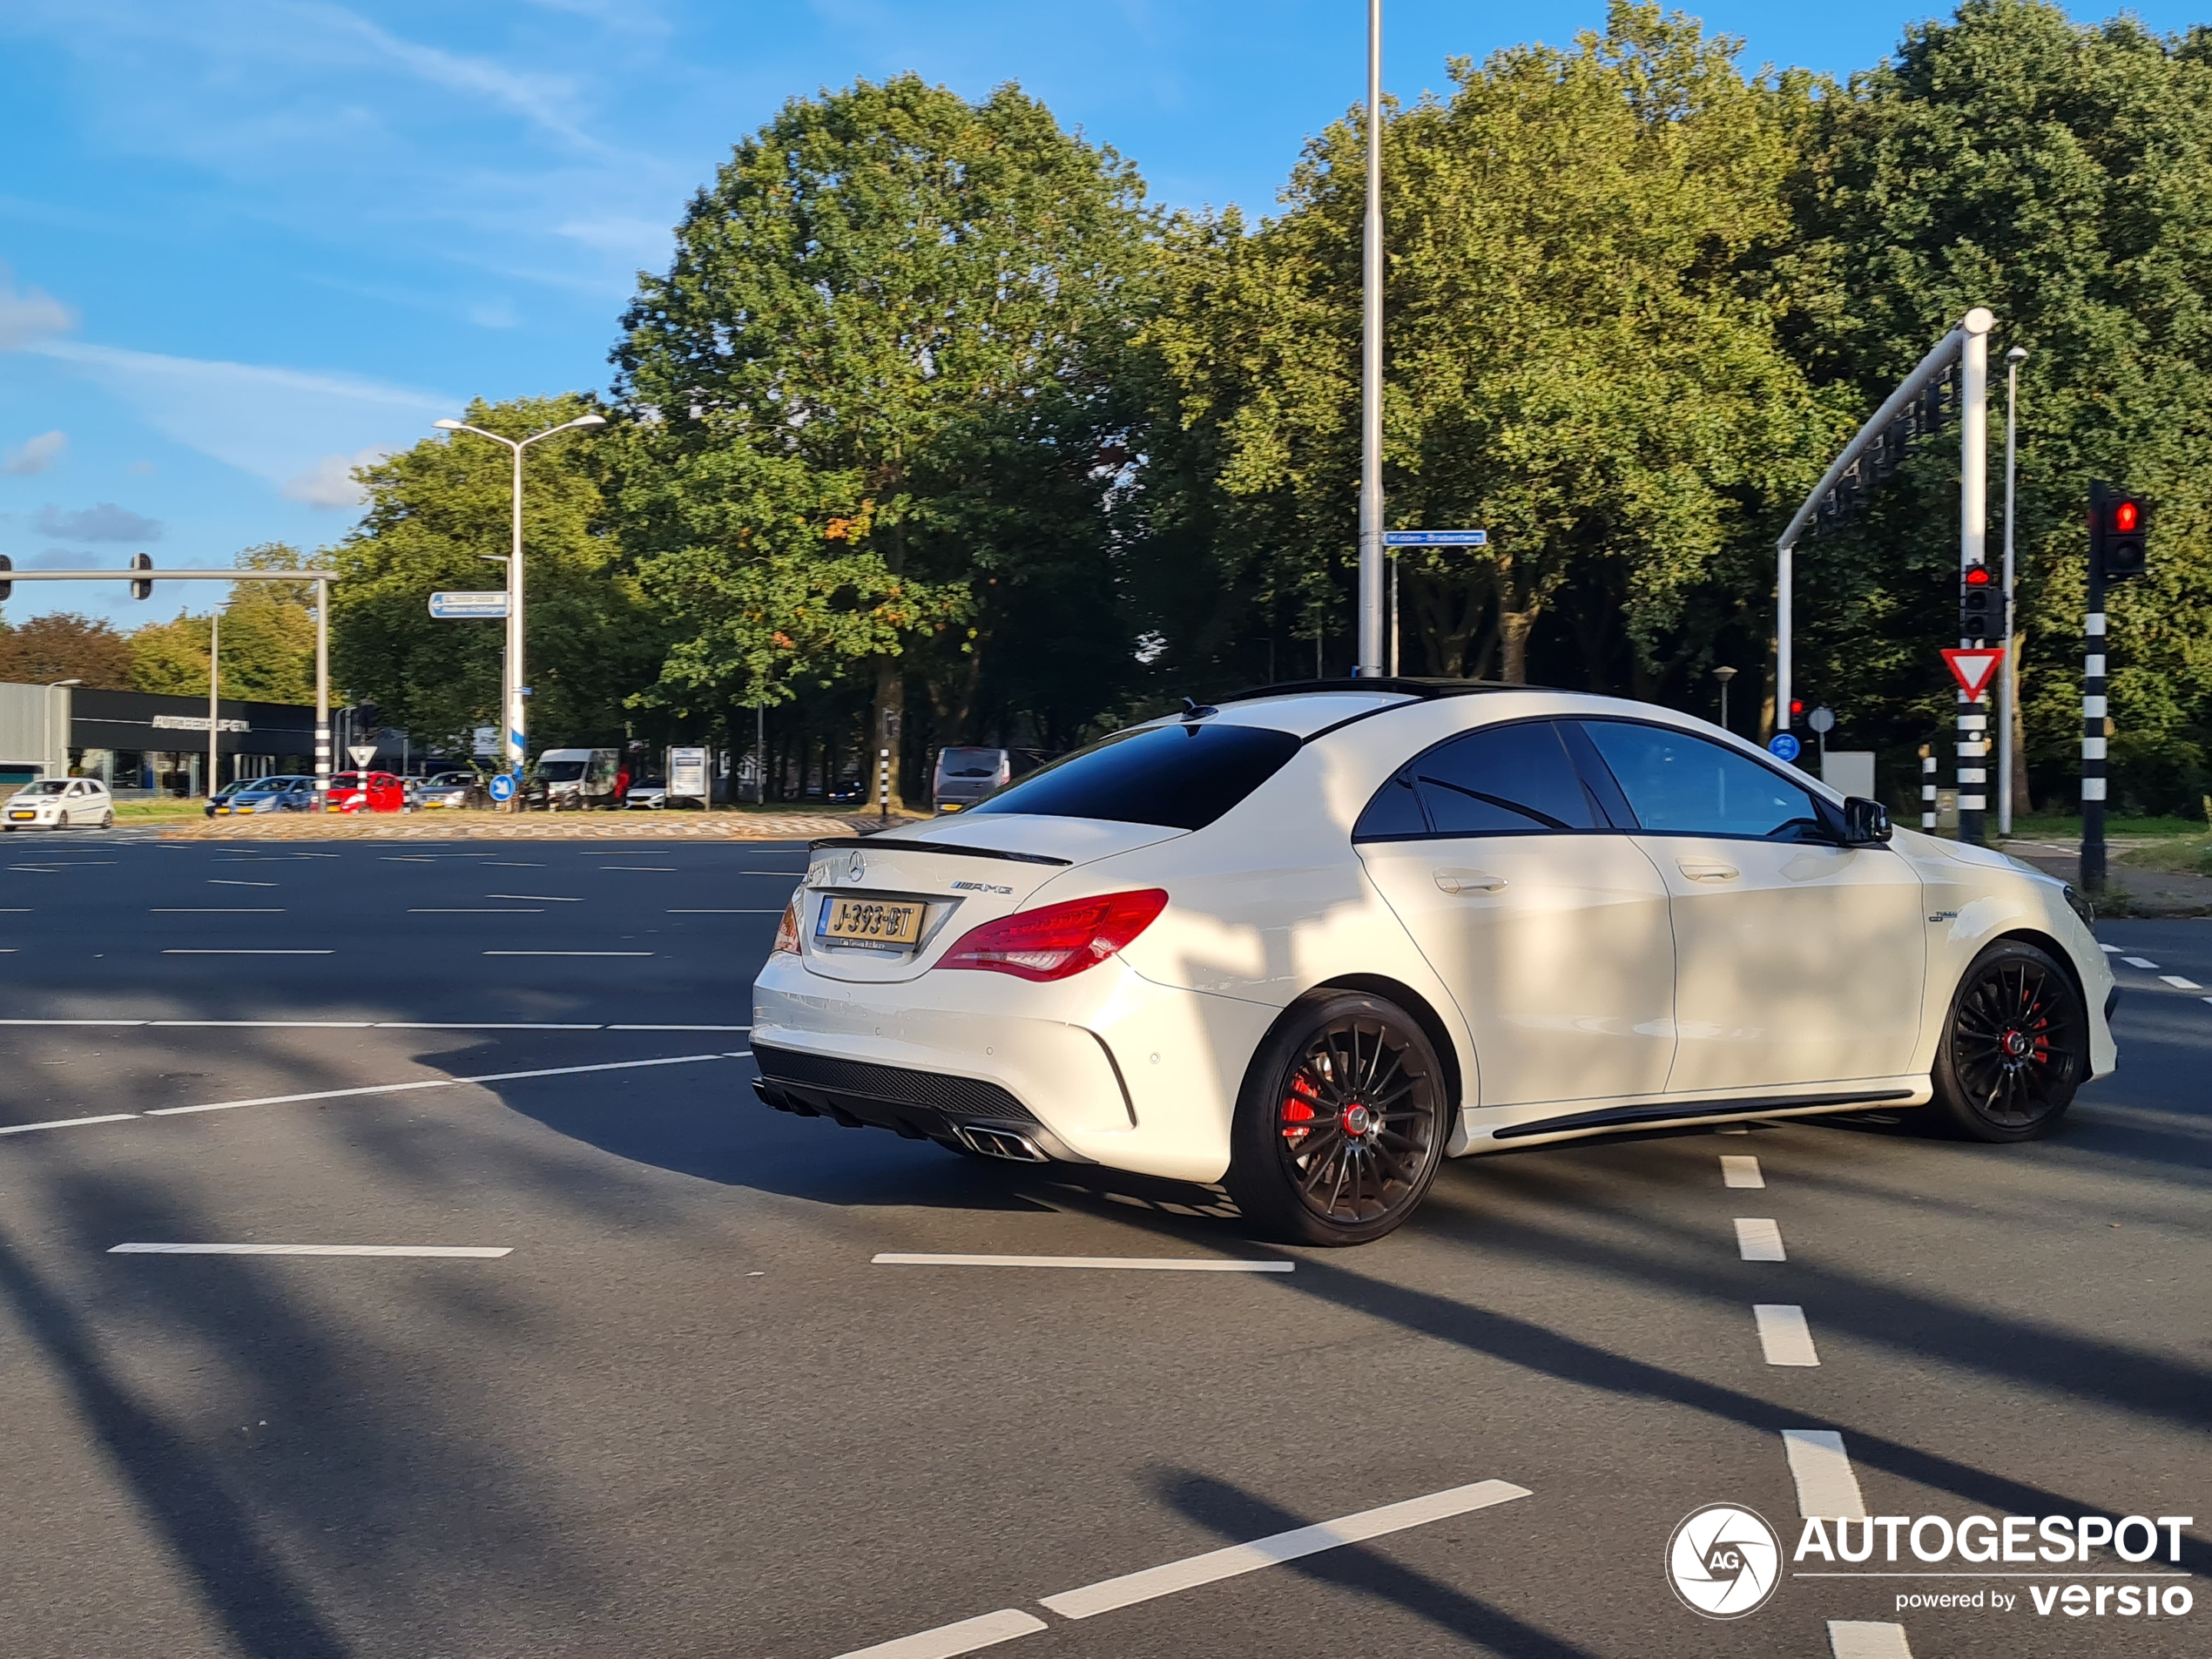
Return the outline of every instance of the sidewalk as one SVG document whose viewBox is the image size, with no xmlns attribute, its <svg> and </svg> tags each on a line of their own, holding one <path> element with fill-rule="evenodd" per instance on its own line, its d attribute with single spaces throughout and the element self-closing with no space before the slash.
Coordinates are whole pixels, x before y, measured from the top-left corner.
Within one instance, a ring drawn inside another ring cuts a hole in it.
<svg viewBox="0 0 2212 1659">
<path fill-rule="evenodd" d="M 163 826 L 158 839 L 228 841 L 374 840 L 422 841 L 476 840 L 796 840 L 873 833 L 883 826 L 873 813 L 636 811 L 510 814 L 481 811 L 441 810 L 410 813 L 339 814 L 292 813 L 205 819 L 186 826 Z M 894 814 L 890 820 L 892 829 L 926 819 Z"/>
<path fill-rule="evenodd" d="M 2126 862 L 2128 853 L 2154 844 L 2147 840 L 2119 839 L 2107 842 L 2107 879 L 2104 893 L 2096 898 L 2096 908 L 2102 916 L 2187 917 L 2212 915 L 2212 877 L 2182 872 L 2155 871 L 2134 867 Z M 2015 840 L 1998 843 L 2000 850 L 2062 880 L 2079 885 L 2079 842 Z"/>
</svg>

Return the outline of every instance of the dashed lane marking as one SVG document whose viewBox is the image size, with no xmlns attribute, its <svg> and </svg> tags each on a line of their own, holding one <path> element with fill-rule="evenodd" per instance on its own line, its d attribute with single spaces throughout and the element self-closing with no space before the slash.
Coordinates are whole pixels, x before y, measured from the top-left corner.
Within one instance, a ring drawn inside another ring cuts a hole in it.
<svg viewBox="0 0 2212 1659">
<path fill-rule="evenodd" d="M 221 885 L 241 886 L 254 887 L 273 887 L 280 885 L 275 882 L 214 878 L 208 880 L 209 885 Z"/>
<path fill-rule="evenodd" d="M 2103 953 L 2110 954 L 2120 954 L 2123 948 L 2114 945 L 2101 943 L 2099 948 Z"/>
<path fill-rule="evenodd" d="M 1770 1366 L 1810 1367 L 1820 1365 L 1802 1305 L 1760 1304 L 1753 1306 L 1758 1337 L 1767 1362 Z"/>
<path fill-rule="evenodd" d="M 165 948 L 159 953 L 166 954 L 214 955 L 282 955 L 286 956 L 325 955 L 335 954 L 333 948 Z"/>
<path fill-rule="evenodd" d="M 285 914 L 283 907 L 151 907 L 149 914 Z"/>
<path fill-rule="evenodd" d="M 1745 1261 L 1764 1262 L 1782 1262 L 1787 1260 L 1777 1222 L 1770 1218 L 1736 1217 L 1734 1225 L 1741 1258 Z"/>
<path fill-rule="evenodd" d="M 892 1264 L 1205 1271 L 1291 1272 L 1296 1264 L 1286 1260 L 1200 1258 L 1157 1258 L 880 1252 L 871 1258 L 874 1264 Z"/>
<path fill-rule="evenodd" d="M 1001 1643 L 1012 1638 L 1047 1629 L 1047 1622 L 1016 1608 L 1001 1610 L 849 1652 L 840 1659 L 949 1659 Z"/>
<path fill-rule="evenodd" d="M 2167 974 L 2160 975 L 2161 981 L 2177 989 L 2190 991 L 2201 991 L 2203 988 L 2195 981 L 2178 974 Z"/>
<path fill-rule="evenodd" d="M 1757 1156 L 1722 1155 L 1719 1159 L 1724 1186 L 1732 1189 L 1763 1189 L 1765 1185 Z"/>
<path fill-rule="evenodd" d="M 1041 1599 L 1045 1608 L 1070 1620 L 1083 1619 L 1352 1543 L 1363 1541 L 1531 1495 L 1530 1490 L 1503 1480 L 1491 1479 L 1216 1550 Z"/>
<path fill-rule="evenodd" d="M 545 914 L 542 907 L 506 906 L 496 907 L 410 907 L 406 914 Z"/>
<path fill-rule="evenodd" d="M 1832 1659 L 1912 1659 L 1903 1625 L 1894 1623 L 1850 1621 L 1829 1621 L 1827 1626 Z"/>
<path fill-rule="evenodd" d="M 583 902 L 582 899 L 575 897 L 550 895 L 488 894 L 486 898 L 493 900 L 540 902 Z"/>
<path fill-rule="evenodd" d="M 421 1245 L 364 1245 L 129 1242 L 110 1247 L 109 1254 L 263 1256 L 267 1255 L 381 1258 L 411 1257 L 484 1258 L 502 1258 L 512 1253 L 512 1247 L 481 1247 Z"/>
<path fill-rule="evenodd" d="M 600 869 L 612 871 L 629 871 L 639 873 L 678 873 L 677 867 L 641 867 L 603 866 Z"/>
<path fill-rule="evenodd" d="M 782 914 L 781 907 L 764 908 L 671 908 L 664 913 L 671 914 L 751 914 L 762 915 Z"/>
<path fill-rule="evenodd" d="M 483 950 L 482 954 L 488 956 L 628 957 L 650 957 L 655 954 L 650 951 L 534 950 L 511 949 Z"/>
<path fill-rule="evenodd" d="M 2121 961 L 2129 966 L 2146 970 L 2156 970 L 2160 965 L 2154 961 L 2137 956 L 2122 956 Z"/>
<path fill-rule="evenodd" d="M 1802 1428 L 1781 1430 L 1785 1452 L 1796 1487 L 1800 1516 L 1832 1519 L 1864 1519 L 1868 1513 L 1840 1433 L 1831 1430 Z"/>
</svg>

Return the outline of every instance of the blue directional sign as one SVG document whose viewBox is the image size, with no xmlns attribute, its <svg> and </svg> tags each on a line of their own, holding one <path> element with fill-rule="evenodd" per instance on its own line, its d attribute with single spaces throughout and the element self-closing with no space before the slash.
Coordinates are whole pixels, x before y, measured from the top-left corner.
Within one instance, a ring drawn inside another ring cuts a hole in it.
<svg viewBox="0 0 2212 1659">
<path fill-rule="evenodd" d="M 1386 530 L 1382 536 L 1385 547 L 1487 546 L 1487 530 L 1476 529 L 1414 530 Z"/>
<path fill-rule="evenodd" d="M 429 597 L 429 614 L 435 619 L 503 619 L 509 615 L 509 595 L 505 590 L 493 590 L 435 591 Z"/>
<path fill-rule="evenodd" d="M 489 792 L 493 801 L 503 803 L 514 797 L 516 787 L 516 780 L 512 773 L 502 772 L 493 776 L 489 784 Z"/>
<path fill-rule="evenodd" d="M 1785 732 L 1775 734 L 1767 745 L 1772 753 L 1784 761 L 1796 761 L 1802 751 L 1801 742 L 1791 733 Z"/>
</svg>

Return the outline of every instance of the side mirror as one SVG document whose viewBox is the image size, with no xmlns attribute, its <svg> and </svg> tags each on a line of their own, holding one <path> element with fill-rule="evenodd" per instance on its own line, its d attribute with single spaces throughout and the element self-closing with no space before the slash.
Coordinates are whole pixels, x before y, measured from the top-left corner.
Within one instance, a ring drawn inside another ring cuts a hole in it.
<svg viewBox="0 0 2212 1659">
<path fill-rule="evenodd" d="M 1892 840 L 1892 828 L 1886 808 L 1877 801 L 1865 798 L 1848 797 L 1843 806 L 1843 840 L 1846 845 L 1868 845 L 1887 843 Z"/>
</svg>

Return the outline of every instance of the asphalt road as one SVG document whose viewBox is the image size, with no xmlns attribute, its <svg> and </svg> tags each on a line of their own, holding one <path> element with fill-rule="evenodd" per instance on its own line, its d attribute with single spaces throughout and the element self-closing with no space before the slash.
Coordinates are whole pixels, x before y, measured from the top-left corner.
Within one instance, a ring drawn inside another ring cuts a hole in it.
<svg viewBox="0 0 2212 1659">
<path fill-rule="evenodd" d="M 2116 923 L 2101 931 L 2124 953 L 2121 1074 L 2087 1091 L 2055 1139 L 2007 1150 L 1931 1140 L 1906 1120 L 1649 1136 L 1447 1165 L 1423 1215 L 1381 1244 L 1337 1253 L 1254 1245 L 1217 1193 L 1126 1178 L 1001 1166 L 760 1108 L 747 1088 L 747 988 L 803 854 L 797 846 L 335 844 L 253 850 L 79 834 L 0 846 L 0 1649 L 14 1656 L 737 1656 L 952 1655 L 995 1635 L 1023 1659 L 1177 1656 L 2181 1656 L 2212 1652 L 2212 922 Z M 1809 1577 L 1798 1561 L 1758 1611 L 1720 1623 L 1678 1603 L 1662 1570 L 1669 1534 L 1704 1504 L 1749 1506 L 1794 1545 L 1802 1521 L 1784 1429 L 1835 1433 L 1873 1515 L 2188 1515 L 2180 1563 L 2101 1559 L 2074 1572 L 2179 1574 L 2192 1610 L 2154 1618 L 2036 1610 L 2030 1588 L 2138 1580 Z M 1162 1258 L 1293 1270 L 1179 1271 L 878 1264 L 881 1252 Z M 430 1247 L 509 1253 L 455 1256 L 114 1253 L 118 1244 Z M 1337 1548 L 1311 1536 L 1064 1600 L 1069 1592 L 1377 1509 Z M 1817 1366 L 1768 1364 L 1754 1305 L 1801 1307 Z M 1774 1222 L 1786 1260 L 1743 1260 L 1737 1219 Z M 1979 1594 L 1982 1607 L 1898 1609 L 1901 1595 Z M 1762 1188 L 1724 1186 L 1722 1157 L 1756 1159 Z"/>
</svg>

